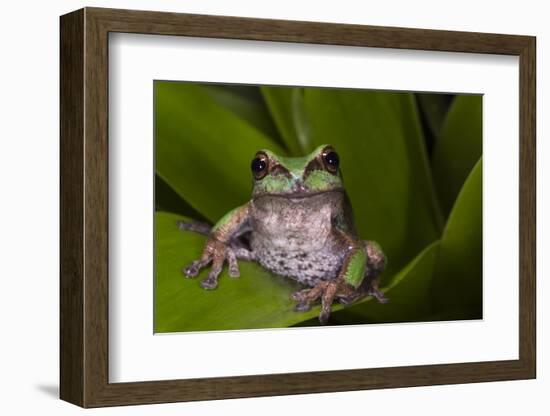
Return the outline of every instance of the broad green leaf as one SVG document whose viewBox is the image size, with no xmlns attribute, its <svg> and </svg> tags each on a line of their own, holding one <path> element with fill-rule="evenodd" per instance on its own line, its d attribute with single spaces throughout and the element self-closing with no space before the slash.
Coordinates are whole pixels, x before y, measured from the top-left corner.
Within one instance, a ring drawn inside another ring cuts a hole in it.
<svg viewBox="0 0 550 416">
<path fill-rule="evenodd" d="M 482 160 L 480 159 L 471 172 L 457 198 L 442 237 L 440 251 L 440 257 L 438 261 L 434 283 L 433 297 L 436 311 L 444 316 L 446 311 L 461 311 L 464 317 L 481 318 L 482 306 Z"/>
<path fill-rule="evenodd" d="M 432 166 L 434 181 L 443 212 L 447 217 L 465 180 L 482 153 L 482 95 L 462 95 L 455 98 L 442 128 L 441 134 L 433 150 L 432 157 Z"/>
<path fill-rule="evenodd" d="M 231 111 L 220 105 L 199 85 L 175 82 L 155 82 L 155 95 L 156 173 L 188 203 L 210 221 L 214 222 L 229 210 L 247 201 L 250 197 L 251 188 L 250 161 L 257 150 L 267 148 L 283 154 L 283 149 L 272 140 Z"/>
<path fill-rule="evenodd" d="M 392 277 L 387 286 L 382 290 L 389 299 L 389 303 L 381 304 L 371 299 L 365 302 L 352 306 L 334 314 L 333 321 L 349 324 L 365 323 L 404 322 L 427 320 L 431 315 L 432 308 L 431 299 L 431 285 L 434 273 L 434 269 L 438 255 L 440 242 L 436 241 L 428 246 L 400 271 Z"/>
<path fill-rule="evenodd" d="M 300 156 L 308 153 L 312 149 L 307 122 L 304 116 L 303 99 L 304 90 L 302 88 L 288 87 L 272 87 L 262 86 L 261 91 L 274 120 L 287 148 L 292 156 Z"/>
<path fill-rule="evenodd" d="M 412 94 L 367 91 L 308 88 L 305 92 L 305 105 L 311 128 L 312 141 L 315 146 L 325 143 L 332 143 L 340 155 L 343 178 L 352 203 L 357 227 L 362 238 L 375 240 L 380 243 L 389 260 L 388 276 L 400 269 L 429 244 L 439 238 L 442 227 L 442 222 L 430 174 L 423 136 L 420 129 L 416 106 Z"/>
<path fill-rule="evenodd" d="M 290 299 L 290 293 L 303 288 L 296 283 L 288 279 L 269 273 L 256 263 L 239 261 L 241 277 L 235 279 L 228 276 L 226 268 L 221 274 L 218 289 L 208 291 L 200 288 L 200 280 L 206 277 L 209 269 L 203 270 L 196 278 L 186 279 L 181 271 L 183 267 L 200 256 L 205 242 L 205 237 L 191 232 L 181 232 L 176 225 L 176 221 L 185 218 L 174 214 L 156 213 L 155 332 L 171 332 L 240 329 L 286 327 L 318 315 L 319 306 L 306 313 L 294 312 L 295 302 Z"/>
<path fill-rule="evenodd" d="M 216 102 L 231 111 L 267 136 L 278 140 L 278 133 L 269 111 L 257 87 L 232 85 L 201 84 L 201 86 Z"/>
</svg>

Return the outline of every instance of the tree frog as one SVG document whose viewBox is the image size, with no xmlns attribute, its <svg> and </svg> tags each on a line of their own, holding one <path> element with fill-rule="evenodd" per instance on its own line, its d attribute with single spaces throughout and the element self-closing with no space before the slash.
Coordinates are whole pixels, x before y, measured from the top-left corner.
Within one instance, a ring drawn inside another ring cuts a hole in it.
<svg viewBox="0 0 550 416">
<path fill-rule="evenodd" d="M 238 259 L 257 262 L 266 269 L 274 273 L 297 281 L 307 287 L 292 294 L 292 299 L 296 301 L 295 311 L 307 311 L 316 301 L 321 300 L 320 323 L 328 322 L 334 300 L 347 305 L 371 294 L 382 304 L 388 300 L 379 289 L 379 276 L 386 266 L 386 259 L 377 242 L 361 240 L 355 228 L 349 199 L 344 188 L 338 155 L 332 145 L 322 145 L 305 157 L 282 157 L 268 150 L 259 150 L 251 162 L 253 185 L 251 201 L 232 210 L 222 217 L 212 228 L 207 224 L 195 222 L 178 222 L 179 229 L 204 233 L 208 238 L 201 257 L 183 269 L 184 276 L 195 277 L 202 268 L 211 263 L 210 273 L 200 284 L 205 289 L 215 289 L 223 266 L 227 261 L 229 277 L 239 277 Z"/>
</svg>

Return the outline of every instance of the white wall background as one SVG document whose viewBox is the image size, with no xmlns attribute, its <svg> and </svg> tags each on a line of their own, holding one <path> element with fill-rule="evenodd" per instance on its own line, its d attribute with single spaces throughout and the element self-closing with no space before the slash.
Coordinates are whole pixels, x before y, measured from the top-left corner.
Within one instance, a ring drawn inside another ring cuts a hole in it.
<svg viewBox="0 0 550 416">
<path fill-rule="evenodd" d="M 347 0 L 331 1 L 274 1 L 232 0 L 224 2 L 213 0 L 170 0 L 80 1 L 58 0 L 46 2 L 4 2 L 0 17 L 1 44 L 0 79 L 0 186 L 2 198 L 0 205 L 0 277 L 4 283 L 0 292 L 0 320 L 2 331 L 0 346 L 0 408 L 3 414 L 76 414 L 84 411 L 58 400 L 58 162 L 58 123 L 59 53 L 58 16 L 84 6 L 96 6 L 303 20 L 537 35 L 538 151 L 538 352 L 538 380 L 508 382 L 264 398 L 91 410 L 87 414 L 163 414 L 194 415 L 235 413 L 273 415 L 306 412 L 324 415 L 340 413 L 454 415 L 490 413 L 544 415 L 550 410 L 550 363 L 545 354 L 549 331 L 543 331 L 549 309 L 543 303 L 550 300 L 549 286 L 543 280 L 549 266 L 543 250 L 550 237 L 550 225 L 542 216 L 550 201 L 543 187 L 549 174 L 543 165 L 550 162 L 550 147 L 544 126 L 545 105 L 550 99 L 548 58 L 550 54 L 550 29 L 545 2 L 526 0 L 520 2 L 464 0 L 458 2 L 389 0 L 373 2 Z"/>
</svg>

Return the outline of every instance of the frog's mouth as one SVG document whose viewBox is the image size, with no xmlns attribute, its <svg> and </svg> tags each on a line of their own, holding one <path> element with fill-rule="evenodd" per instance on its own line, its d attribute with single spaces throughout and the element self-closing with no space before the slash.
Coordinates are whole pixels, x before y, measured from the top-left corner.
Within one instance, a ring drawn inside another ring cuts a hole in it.
<svg viewBox="0 0 550 416">
<path fill-rule="evenodd" d="M 277 198 L 282 198 L 290 200 L 301 200 L 318 196 L 323 195 L 332 194 L 330 193 L 339 194 L 344 194 L 344 188 L 332 188 L 332 189 L 312 191 L 302 190 L 297 192 L 277 193 L 262 193 L 254 196 L 253 198 L 257 200 L 264 197 Z"/>
</svg>

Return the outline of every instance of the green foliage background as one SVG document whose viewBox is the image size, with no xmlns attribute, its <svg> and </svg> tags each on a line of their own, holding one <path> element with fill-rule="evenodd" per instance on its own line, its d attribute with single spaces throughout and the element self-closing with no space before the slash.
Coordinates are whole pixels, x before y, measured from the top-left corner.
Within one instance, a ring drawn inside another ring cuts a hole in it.
<svg viewBox="0 0 550 416">
<path fill-rule="evenodd" d="M 466 319 L 482 318 L 482 96 L 472 95 L 422 94 L 316 88 L 236 86 L 157 81 L 155 85 L 156 229 L 155 332 L 164 332 L 266 328 L 317 325 L 318 307 L 303 313 L 293 311 L 290 293 L 300 288 L 295 282 L 270 273 L 254 263 L 240 261 L 241 277 L 233 280 L 223 271 L 217 291 L 205 291 L 198 285 L 209 269 L 203 270 L 197 279 L 184 279 L 181 268 L 200 256 L 206 237 L 176 229 L 178 219 L 195 219 L 214 223 L 226 212 L 250 199 L 251 185 L 250 160 L 258 149 L 267 148 L 286 156 L 302 156 L 324 142 L 333 144 L 339 153 L 345 184 L 353 206 L 357 227 L 362 238 L 379 241 L 389 260 L 387 269 L 382 276 L 382 287 L 391 301 L 383 306 L 370 298 L 346 307 L 335 304 L 329 324 L 346 324 Z"/>
</svg>

